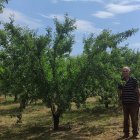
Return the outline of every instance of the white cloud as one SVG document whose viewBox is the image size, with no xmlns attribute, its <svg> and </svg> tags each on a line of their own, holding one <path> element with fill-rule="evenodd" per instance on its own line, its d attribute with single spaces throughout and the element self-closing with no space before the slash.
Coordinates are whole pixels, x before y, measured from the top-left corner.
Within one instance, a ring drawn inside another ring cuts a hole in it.
<svg viewBox="0 0 140 140">
<path fill-rule="evenodd" d="M 102 30 L 98 28 L 97 28 L 92 24 L 94 23 L 89 22 L 89 21 L 77 19 L 75 24 L 77 28 L 77 31 L 84 33 L 82 32 L 87 33 L 89 33 L 94 32 L 95 34 L 95 32 L 98 33 Z M 49 19 L 53 20 L 52 19 L 56 18 L 60 21 L 63 21 L 64 19 L 64 15 L 58 14 L 52 14 L 48 15 L 40 14 L 41 16 L 45 18 Z M 72 18 L 73 20 L 73 17 L 69 17 Z"/>
<path fill-rule="evenodd" d="M 92 15 L 99 18 L 110 18 L 114 16 L 114 14 L 110 12 L 103 11 L 99 11 L 93 14 Z"/>
<path fill-rule="evenodd" d="M 122 14 L 135 11 L 138 10 L 140 10 L 140 0 L 132 0 L 134 1 L 130 0 L 129 1 L 127 0 L 122 1 L 120 0 L 112 0 L 111 3 L 108 3 L 104 5 L 105 10 L 103 11 L 96 11 L 98 12 L 91 14 L 94 16 L 100 18 L 111 18 L 118 14 Z"/>
<path fill-rule="evenodd" d="M 103 0 L 52 0 L 51 2 L 55 4 L 59 2 L 92 2 L 103 3 Z"/>
<path fill-rule="evenodd" d="M 103 0 L 62 0 L 60 1 L 71 2 L 92 2 L 103 3 Z"/>
<path fill-rule="evenodd" d="M 107 11 L 111 12 L 115 14 L 127 13 L 130 12 L 135 11 L 140 9 L 140 4 L 136 5 L 129 5 L 119 4 L 115 4 L 111 3 L 113 4 L 108 4 L 106 7 Z"/>
<path fill-rule="evenodd" d="M 112 0 L 112 2 L 122 4 L 130 4 L 133 3 L 131 4 L 139 3 L 140 1 L 140 0 Z"/>
<path fill-rule="evenodd" d="M 2 14 L 0 14 L 0 20 L 5 22 L 9 22 L 9 17 L 14 16 L 14 19 L 16 23 L 20 25 L 27 26 L 32 29 L 36 29 L 42 26 L 43 26 L 40 20 L 28 17 L 22 13 L 18 11 L 6 8 L 4 9 Z"/>
<path fill-rule="evenodd" d="M 51 2 L 55 4 L 56 2 L 57 4 L 58 0 L 51 0 Z"/>
<path fill-rule="evenodd" d="M 92 22 L 91 22 L 84 20 L 77 20 L 76 22 L 77 30 L 81 32 L 88 33 L 97 33 L 101 32 L 102 29 L 98 28 L 95 27 Z"/>
<path fill-rule="evenodd" d="M 114 21 L 113 24 L 118 25 L 120 25 L 120 22 L 118 21 Z"/>
<path fill-rule="evenodd" d="M 48 19 L 52 19 L 56 18 L 61 21 L 64 20 L 64 15 L 58 14 L 52 14 L 48 15 L 40 14 L 40 16 L 41 16 Z"/>
</svg>

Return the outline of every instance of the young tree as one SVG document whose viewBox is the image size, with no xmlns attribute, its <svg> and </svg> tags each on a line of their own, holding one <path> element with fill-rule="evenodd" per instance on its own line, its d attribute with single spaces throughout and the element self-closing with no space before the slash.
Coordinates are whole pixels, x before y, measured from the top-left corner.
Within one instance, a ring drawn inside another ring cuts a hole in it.
<svg viewBox="0 0 140 140">
<path fill-rule="evenodd" d="M 44 98 L 44 102 L 45 102 L 47 106 L 51 108 L 53 118 L 54 126 L 54 130 L 57 130 L 59 126 L 59 119 L 60 117 L 70 106 L 72 96 L 71 87 L 72 83 L 71 80 L 72 76 L 71 67 L 72 67 L 71 62 L 70 55 L 74 41 L 74 37 L 72 33 L 76 28 L 74 24 L 75 24 L 75 20 L 71 19 L 66 15 L 65 16 L 64 21 L 65 22 L 61 23 L 56 19 L 54 21 L 56 29 L 54 33 L 50 32 L 50 29 L 48 29 L 48 33 L 47 34 L 50 38 L 49 48 L 47 49 L 46 53 L 47 59 L 46 57 L 47 62 L 47 66 L 46 71 L 47 71 L 49 87 L 48 91 L 48 95 Z"/>
<path fill-rule="evenodd" d="M 71 82 L 71 72 L 72 74 L 71 67 L 72 67 L 71 62 L 70 55 L 74 41 L 74 37 L 72 33 L 75 29 L 75 20 L 71 19 L 65 14 L 64 23 L 60 23 L 56 18 L 55 20 L 56 32 L 52 33 L 49 27 L 45 36 L 38 36 L 32 31 L 14 25 L 13 19 L 10 23 L 4 24 L 4 29 L 0 30 L 0 34 L 1 38 L 0 43 L 2 48 L 1 50 L 2 68 L 3 72 L 1 74 L 3 83 L 8 83 L 10 86 L 8 92 L 19 95 L 20 101 L 20 113 L 22 112 L 26 105 L 27 100 L 35 97 L 37 98 L 41 98 L 46 105 L 51 108 L 53 118 L 54 122 L 54 130 L 58 129 L 59 121 L 60 116 L 69 108 L 71 101 L 72 97 Z M 21 120 L 21 113 L 20 118 Z"/>
<path fill-rule="evenodd" d="M 28 100 L 31 100 L 35 98 L 42 98 L 42 94 L 46 91 L 46 81 L 45 76 L 43 72 L 43 68 L 41 63 L 41 59 L 40 55 L 43 56 L 43 54 L 41 48 L 42 46 L 45 47 L 48 41 L 46 37 L 41 36 L 37 36 L 34 31 L 32 31 L 26 28 L 22 28 L 18 26 L 14 26 L 14 22 L 12 18 L 10 23 L 5 23 L 4 25 L 4 29 L 0 29 L 0 44 L 1 48 L 0 52 L 1 68 L 2 69 L 0 74 L 1 80 L 1 84 L 0 84 L 2 92 L 6 89 L 8 90 L 5 92 L 15 95 L 15 97 L 19 96 L 20 104 L 19 113 L 18 117 L 21 121 L 22 115 L 21 113 L 26 106 Z"/>
<path fill-rule="evenodd" d="M 93 34 L 88 38 L 84 40 L 84 53 L 87 57 L 87 63 L 88 75 L 86 75 L 86 77 L 90 77 L 93 86 L 92 86 L 91 90 L 94 91 L 93 95 L 97 95 L 101 97 L 101 102 L 105 104 L 106 107 L 108 107 L 108 105 L 112 99 L 113 97 L 117 97 L 114 95 L 117 95 L 115 91 L 116 91 L 116 86 L 113 85 L 117 85 L 117 81 L 120 79 L 119 75 L 119 71 L 122 66 L 123 63 L 124 65 L 124 61 L 120 59 L 123 57 L 119 53 L 115 53 L 118 51 L 118 46 L 121 42 L 125 40 L 132 35 L 137 32 L 137 29 L 132 29 L 121 33 L 113 34 L 108 30 L 103 30 L 101 34 L 96 37 L 95 38 Z M 115 62 L 114 60 L 115 58 Z"/>
</svg>

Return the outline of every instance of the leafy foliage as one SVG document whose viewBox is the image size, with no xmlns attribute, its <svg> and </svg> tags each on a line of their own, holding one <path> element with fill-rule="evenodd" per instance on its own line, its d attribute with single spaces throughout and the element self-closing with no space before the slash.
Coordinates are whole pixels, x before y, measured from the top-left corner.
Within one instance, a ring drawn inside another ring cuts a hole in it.
<svg viewBox="0 0 140 140">
<path fill-rule="evenodd" d="M 53 32 L 52 28 L 46 28 L 46 35 L 38 35 L 32 30 L 15 25 L 14 20 L 10 17 L 10 23 L 3 23 L 4 28 L 0 30 L 0 94 L 11 94 L 18 98 L 20 103 L 19 116 L 18 114 L 20 120 L 22 117 L 21 113 L 26 106 L 28 101 L 41 99 L 47 107 L 51 108 L 54 125 L 54 129 L 58 129 L 60 116 L 66 111 L 71 109 L 71 102 L 75 102 L 78 108 L 82 103 L 83 105 L 89 96 L 99 96 L 101 101 L 107 108 L 110 103 L 116 104 L 117 99 L 116 87 L 121 78 L 120 71 L 123 66 L 127 65 L 131 67 L 134 75 L 139 78 L 140 74 L 139 70 L 140 66 L 140 51 L 135 52 L 126 46 L 120 48 L 119 44 L 138 31 L 138 29 L 133 29 L 120 33 L 114 34 L 109 30 L 103 30 L 97 37 L 93 34 L 83 40 L 84 44 L 84 48 L 83 53 L 78 56 L 71 56 L 71 53 L 74 42 L 74 35 L 73 33 L 76 28 L 74 19 L 70 19 L 66 13 L 63 22 L 59 22 L 56 18 L 54 21 L 55 27 L 55 31 Z"/>
<path fill-rule="evenodd" d="M 1 13 L 4 7 L 4 4 L 9 2 L 7 1 L 9 0 L 0 0 L 0 11 Z"/>
</svg>

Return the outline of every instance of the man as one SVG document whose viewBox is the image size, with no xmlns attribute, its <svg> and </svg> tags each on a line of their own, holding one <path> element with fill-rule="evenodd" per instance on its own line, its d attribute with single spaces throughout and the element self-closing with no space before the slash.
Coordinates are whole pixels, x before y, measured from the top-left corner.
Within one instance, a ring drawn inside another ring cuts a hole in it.
<svg viewBox="0 0 140 140">
<path fill-rule="evenodd" d="M 129 117 L 131 117 L 132 127 L 133 136 L 131 136 L 135 139 L 137 139 L 139 138 L 138 125 L 138 118 L 139 108 L 140 98 L 140 94 L 138 86 L 138 84 L 137 80 L 133 77 L 130 76 L 130 68 L 128 67 L 123 67 L 122 72 L 122 81 L 118 86 L 119 94 L 119 98 L 121 101 L 123 108 L 123 114 L 124 118 L 123 129 L 124 134 L 123 138 L 128 138 L 129 136 Z"/>
</svg>

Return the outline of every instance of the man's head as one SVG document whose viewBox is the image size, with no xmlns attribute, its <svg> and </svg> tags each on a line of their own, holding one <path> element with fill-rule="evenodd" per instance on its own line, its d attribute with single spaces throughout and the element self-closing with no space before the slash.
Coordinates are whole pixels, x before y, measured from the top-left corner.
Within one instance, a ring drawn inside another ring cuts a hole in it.
<svg viewBox="0 0 140 140">
<path fill-rule="evenodd" d="M 123 77 L 127 78 L 128 76 L 129 78 L 130 72 L 130 68 L 126 66 L 122 68 L 122 73 Z"/>
</svg>

